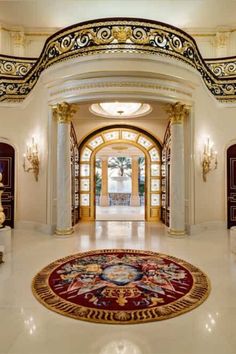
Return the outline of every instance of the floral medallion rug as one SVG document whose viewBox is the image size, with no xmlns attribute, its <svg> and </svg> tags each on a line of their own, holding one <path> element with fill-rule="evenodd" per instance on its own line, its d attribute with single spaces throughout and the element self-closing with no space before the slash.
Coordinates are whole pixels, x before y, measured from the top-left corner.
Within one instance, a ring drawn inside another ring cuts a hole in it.
<svg viewBox="0 0 236 354">
<path fill-rule="evenodd" d="M 116 249 L 112 250 L 101 250 L 91 251 L 70 256 L 55 261 L 44 268 L 34 277 L 32 285 L 33 293 L 42 304 L 51 310 L 76 319 L 104 323 L 121 324 L 139 323 L 167 319 L 185 313 L 200 305 L 207 297 L 210 291 L 210 284 L 208 278 L 201 270 L 187 262 L 172 256 L 146 251 Z"/>
</svg>

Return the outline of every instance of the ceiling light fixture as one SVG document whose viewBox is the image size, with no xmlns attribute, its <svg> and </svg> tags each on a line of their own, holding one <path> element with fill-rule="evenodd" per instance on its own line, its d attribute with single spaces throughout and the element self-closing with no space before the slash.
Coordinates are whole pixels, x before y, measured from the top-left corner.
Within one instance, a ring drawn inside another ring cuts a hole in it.
<svg viewBox="0 0 236 354">
<path fill-rule="evenodd" d="M 147 114 L 151 112 L 152 110 L 151 106 L 149 104 L 137 102 L 121 102 L 115 101 L 117 102 L 104 102 L 93 104 L 90 107 L 90 111 L 96 115 L 97 115 L 108 118 L 132 118 L 142 116 Z"/>
</svg>

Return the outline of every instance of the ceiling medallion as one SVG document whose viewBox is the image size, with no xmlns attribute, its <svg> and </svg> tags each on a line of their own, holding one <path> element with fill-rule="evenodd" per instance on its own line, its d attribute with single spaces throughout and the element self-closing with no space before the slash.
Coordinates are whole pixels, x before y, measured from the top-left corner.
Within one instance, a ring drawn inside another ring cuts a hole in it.
<svg viewBox="0 0 236 354">
<path fill-rule="evenodd" d="M 92 104 L 89 109 L 93 114 L 104 117 L 109 118 L 131 118 L 143 116 L 151 112 L 152 110 L 151 106 L 150 105 L 146 103 L 134 102 L 120 102 L 117 101 L 113 102 L 104 102 Z"/>
</svg>

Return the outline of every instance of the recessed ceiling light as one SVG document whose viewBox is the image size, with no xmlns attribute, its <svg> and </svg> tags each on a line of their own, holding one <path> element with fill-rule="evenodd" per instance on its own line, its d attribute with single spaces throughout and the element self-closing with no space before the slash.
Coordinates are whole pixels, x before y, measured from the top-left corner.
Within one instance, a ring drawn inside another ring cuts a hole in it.
<svg viewBox="0 0 236 354">
<path fill-rule="evenodd" d="M 115 101 L 117 102 L 104 102 L 93 104 L 90 107 L 90 111 L 95 114 L 103 117 L 110 118 L 130 118 L 142 116 L 147 114 L 151 112 L 152 109 L 150 105 L 145 103 L 135 102 L 119 102 Z"/>
</svg>

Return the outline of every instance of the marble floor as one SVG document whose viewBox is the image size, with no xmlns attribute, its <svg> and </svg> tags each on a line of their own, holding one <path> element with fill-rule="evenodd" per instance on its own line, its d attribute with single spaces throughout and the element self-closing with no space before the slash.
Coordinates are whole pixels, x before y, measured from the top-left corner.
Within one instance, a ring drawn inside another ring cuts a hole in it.
<svg viewBox="0 0 236 354">
<path fill-rule="evenodd" d="M 144 206 L 140 206 L 136 207 L 132 206 L 110 206 L 106 207 L 96 206 L 96 220 L 100 220 L 99 221 L 103 220 L 122 221 L 124 220 L 129 221 L 133 221 L 137 220 L 141 221 L 145 220 L 144 215 Z"/>
<path fill-rule="evenodd" d="M 236 252 L 236 232 L 230 232 L 226 230 L 206 231 L 193 236 L 180 239 L 168 238 L 166 229 L 163 225 L 155 223 L 135 222 L 110 222 L 101 221 L 94 223 L 81 223 L 76 227 L 76 231 L 72 237 L 64 238 L 58 238 L 27 230 L 14 230 L 12 237 L 12 252 L 6 255 L 4 264 L 0 265 L 0 354 L 214 354 L 236 354 L 236 348 Z M 31 290 L 31 281 L 34 275 L 43 267 L 56 259 L 81 251 L 101 248 L 130 248 L 151 250 L 165 253 L 187 260 L 200 268 L 209 275 L 212 285 L 212 290 L 208 299 L 199 307 L 178 317 L 158 322 L 130 325 L 113 325 L 97 324 L 75 320 L 50 311 L 41 305 L 33 296 Z"/>
</svg>

